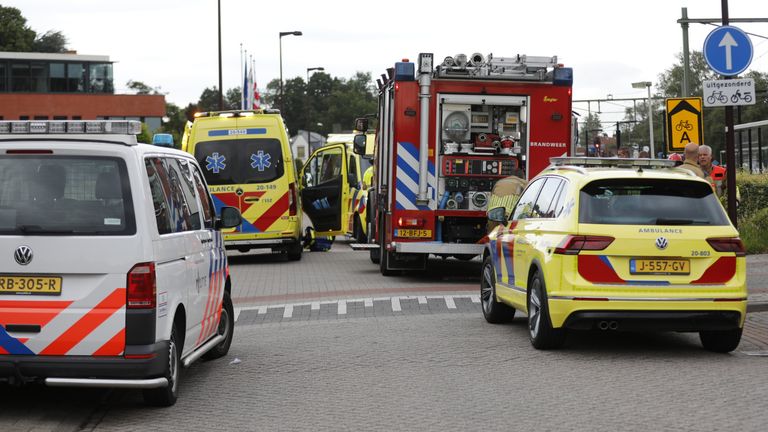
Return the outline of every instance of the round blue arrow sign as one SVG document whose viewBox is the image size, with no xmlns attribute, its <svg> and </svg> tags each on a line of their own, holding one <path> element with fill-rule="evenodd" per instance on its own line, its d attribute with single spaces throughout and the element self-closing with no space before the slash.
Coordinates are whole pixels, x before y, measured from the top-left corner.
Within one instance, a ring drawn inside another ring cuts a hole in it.
<svg viewBox="0 0 768 432">
<path fill-rule="evenodd" d="M 721 26 L 709 33 L 704 43 L 704 56 L 711 69 L 720 74 L 726 76 L 732 76 L 737 75 L 745 70 L 750 65 L 753 54 L 753 49 L 751 41 L 744 31 L 736 27 L 730 26 Z"/>
</svg>

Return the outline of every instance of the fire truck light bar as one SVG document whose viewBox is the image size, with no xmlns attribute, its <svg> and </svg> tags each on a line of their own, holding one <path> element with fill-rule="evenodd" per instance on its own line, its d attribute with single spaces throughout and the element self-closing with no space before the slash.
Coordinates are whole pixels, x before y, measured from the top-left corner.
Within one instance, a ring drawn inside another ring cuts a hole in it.
<svg viewBox="0 0 768 432">
<path fill-rule="evenodd" d="M 34 120 L 32 121 L 0 121 L 0 135 L 39 134 L 94 134 L 137 135 L 141 133 L 141 124 L 139 121 L 123 120 L 96 120 L 74 121 L 48 121 Z"/>
<path fill-rule="evenodd" d="M 609 158 L 587 157 L 552 157 L 550 160 L 551 165 L 557 167 L 561 166 L 604 167 L 637 167 L 660 168 L 671 168 L 675 167 L 675 161 L 663 159 L 647 159 L 641 158 L 637 159 L 625 158 Z"/>
</svg>

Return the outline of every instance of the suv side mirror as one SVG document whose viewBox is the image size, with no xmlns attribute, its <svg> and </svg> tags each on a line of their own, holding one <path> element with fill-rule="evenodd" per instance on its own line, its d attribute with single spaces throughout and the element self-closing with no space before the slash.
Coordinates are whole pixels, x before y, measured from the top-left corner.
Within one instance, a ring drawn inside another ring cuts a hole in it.
<svg viewBox="0 0 768 432">
<path fill-rule="evenodd" d="M 231 228 L 236 227 L 241 224 L 241 213 L 237 208 L 225 206 L 221 208 L 221 212 L 220 216 L 216 221 L 216 229 Z"/>
<path fill-rule="evenodd" d="M 507 221 L 506 209 L 503 207 L 496 207 L 489 210 L 487 213 L 488 220 L 495 222 L 506 223 Z"/>
<path fill-rule="evenodd" d="M 359 134 L 354 136 L 353 143 L 353 153 L 364 156 L 366 154 L 366 150 L 367 138 L 365 134 Z"/>
<path fill-rule="evenodd" d="M 368 121 L 369 122 L 368 118 L 362 117 L 364 118 L 359 118 L 355 119 L 355 130 L 359 132 L 365 133 L 368 129 L 369 125 Z"/>
</svg>

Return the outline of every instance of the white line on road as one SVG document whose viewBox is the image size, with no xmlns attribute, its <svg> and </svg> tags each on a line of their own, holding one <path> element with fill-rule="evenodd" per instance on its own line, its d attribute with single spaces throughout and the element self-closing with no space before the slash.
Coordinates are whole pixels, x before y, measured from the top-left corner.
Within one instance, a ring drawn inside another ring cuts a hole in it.
<svg viewBox="0 0 768 432">
<path fill-rule="evenodd" d="M 293 313 L 293 305 L 286 305 L 284 309 L 283 316 L 283 318 L 291 318 Z"/>
<path fill-rule="evenodd" d="M 480 296 L 477 294 L 475 295 L 470 296 L 470 301 L 471 299 L 472 303 L 480 303 Z"/>
<path fill-rule="evenodd" d="M 419 304 L 427 304 L 427 300 L 426 296 L 418 296 L 417 299 Z"/>
<path fill-rule="evenodd" d="M 320 303 L 318 302 L 312 302 L 311 305 L 311 310 L 319 310 L 320 308 Z"/>
<path fill-rule="evenodd" d="M 401 309 L 400 301 L 400 297 L 392 297 L 391 300 L 392 311 L 395 312 L 399 312 L 403 309 Z"/>
<path fill-rule="evenodd" d="M 347 302 L 344 300 L 339 300 L 338 303 L 338 310 L 337 314 L 340 315 L 346 315 L 347 311 Z"/>
<path fill-rule="evenodd" d="M 456 309 L 456 304 L 455 306 L 454 298 L 451 296 L 445 296 L 445 302 L 448 309 Z"/>
<path fill-rule="evenodd" d="M 373 307 L 373 299 L 369 298 L 365 299 L 364 300 L 364 307 Z"/>
</svg>

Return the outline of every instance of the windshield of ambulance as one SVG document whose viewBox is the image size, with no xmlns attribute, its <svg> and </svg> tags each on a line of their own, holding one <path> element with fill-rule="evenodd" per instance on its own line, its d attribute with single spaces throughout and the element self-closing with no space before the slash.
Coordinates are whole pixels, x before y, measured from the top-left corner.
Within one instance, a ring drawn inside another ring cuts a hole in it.
<svg viewBox="0 0 768 432">
<path fill-rule="evenodd" d="M 135 223 L 128 176 L 125 163 L 122 159 L 105 157 L 78 157 L 74 156 L 2 155 L 0 159 L 0 234 L 25 235 L 131 235 L 135 233 Z"/>
<path fill-rule="evenodd" d="M 580 191 L 579 208 L 579 222 L 595 224 L 668 225 L 729 225 L 728 220 L 722 207 L 714 195 L 711 187 L 707 183 L 685 180 L 655 179 L 623 179 L 594 180 Z"/>
<path fill-rule="evenodd" d="M 284 168 L 281 142 L 276 139 L 237 139 L 235 140 L 220 140 L 199 142 L 195 148 L 195 156 L 203 170 L 208 185 L 216 185 L 262 183 L 270 182 L 283 176 Z"/>
</svg>

